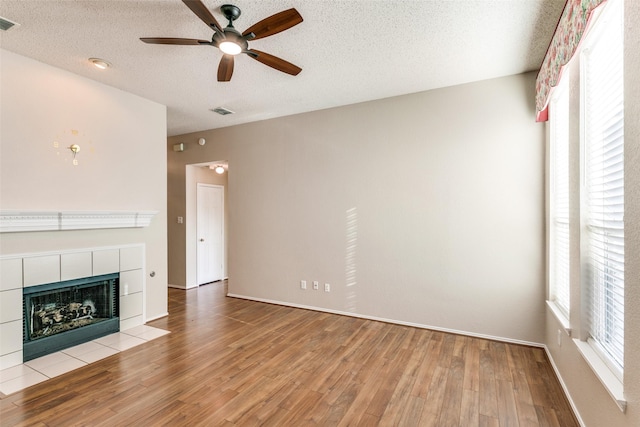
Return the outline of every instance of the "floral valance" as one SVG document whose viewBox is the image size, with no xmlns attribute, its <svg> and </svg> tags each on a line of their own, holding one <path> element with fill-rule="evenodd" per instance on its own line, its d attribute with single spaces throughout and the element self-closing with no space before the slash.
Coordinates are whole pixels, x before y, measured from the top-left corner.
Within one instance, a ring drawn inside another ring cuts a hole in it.
<svg viewBox="0 0 640 427">
<path fill-rule="evenodd" d="M 563 68 L 570 60 L 576 51 L 591 18 L 592 12 L 607 0 L 568 0 L 544 59 L 536 81 L 536 121 L 546 121 L 548 116 L 547 108 L 552 88 L 557 85 Z"/>
</svg>

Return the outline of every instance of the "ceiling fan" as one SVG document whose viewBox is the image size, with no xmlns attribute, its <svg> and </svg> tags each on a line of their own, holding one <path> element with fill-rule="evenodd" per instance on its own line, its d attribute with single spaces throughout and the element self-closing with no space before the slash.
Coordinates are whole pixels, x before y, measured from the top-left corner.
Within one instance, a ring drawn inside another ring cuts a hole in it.
<svg viewBox="0 0 640 427">
<path fill-rule="evenodd" d="M 233 21 L 239 17 L 241 12 L 238 7 L 228 4 L 221 6 L 220 10 L 228 21 L 228 26 L 223 29 L 201 0 L 182 0 L 188 8 L 214 31 L 211 41 L 195 39 L 179 38 L 139 38 L 143 42 L 153 44 L 188 45 L 202 45 L 215 46 L 223 52 L 223 56 L 219 64 L 217 75 L 217 80 L 221 82 L 230 81 L 234 68 L 234 56 L 243 53 L 260 62 L 275 69 L 295 76 L 303 69 L 282 59 L 261 51 L 248 48 L 248 41 L 255 40 L 276 34 L 292 27 L 303 21 L 302 17 L 295 8 L 282 11 L 260 21 L 241 33 L 233 27 Z"/>
</svg>

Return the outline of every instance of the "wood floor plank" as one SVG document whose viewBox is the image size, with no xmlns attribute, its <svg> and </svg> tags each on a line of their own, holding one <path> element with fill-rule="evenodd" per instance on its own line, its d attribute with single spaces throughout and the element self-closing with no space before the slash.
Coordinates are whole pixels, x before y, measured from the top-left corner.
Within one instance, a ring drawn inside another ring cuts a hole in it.
<svg viewBox="0 0 640 427">
<path fill-rule="evenodd" d="M 477 339 L 469 339 L 467 343 L 468 345 L 465 355 L 463 388 L 466 390 L 479 391 L 480 371 L 480 350 Z"/>
<path fill-rule="evenodd" d="M 536 406 L 536 410 L 539 421 L 541 427 L 562 427 L 557 417 L 555 410 L 552 408 Z"/>
<path fill-rule="evenodd" d="M 454 349 L 456 340 L 456 336 L 451 334 L 445 334 L 443 338 L 442 348 L 440 350 L 438 360 L 438 365 L 445 368 L 449 368 L 453 354 Z"/>
<path fill-rule="evenodd" d="M 389 416 L 394 417 L 402 410 L 402 403 L 397 399 L 392 399 L 397 390 L 400 394 L 404 394 L 403 388 L 400 384 L 406 371 L 410 368 L 410 351 L 406 350 L 402 350 L 397 352 L 391 364 L 389 373 L 381 383 L 381 385 L 371 401 L 367 410 L 367 413 L 380 417 L 386 412 L 389 411 Z"/>
<path fill-rule="evenodd" d="M 475 426 L 479 425 L 479 391 L 463 388 L 459 422 L 458 426 Z"/>
<path fill-rule="evenodd" d="M 404 426 L 408 426 L 419 425 L 419 424 L 425 401 L 424 398 L 417 396 L 409 395 L 407 399 L 407 403 L 400 419 L 395 425 Z"/>
<path fill-rule="evenodd" d="M 507 354 L 506 350 L 507 344 L 498 342 L 490 342 L 490 349 L 492 356 L 494 367 L 494 375 L 496 380 L 512 381 Z"/>
<path fill-rule="evenodd" d="M 480 414 L 479 417 L 479 427 L 501 427 L 500 421 L 498 418 Z"/>
<path fill-rule="evenodd" d="M 266 399 L 260 404 L 255 406 L 236 421 L 238 425 L 258 425 L 276 423 L 280 421 L 288 415 L 289 411 L 281 406 L 281 403 L 288 399 L 292 393 L 297 392 L 298 388 L 294 383 L 286 381 L 282 383 L 280 388 L 276 390 Z"/>
<path fill-rule="evenodd" d="M 397 425 L 402 417 L 409 402 L 410 393 L 416 380 L 418 369 L 423 358 L 415 356 L 417 352 L 410 350 L 415 347 L 410 346 L 402 347 L 402 353 L 407 355 L 406 360 L 402 358 L 396 359 L 397 367 L 396 367 L 399 378 L 396 386 L 388 400 L 380 419 L 381 425 Z M 409 341 L 414 341 L 412 337 Z M 385 402 L 381 402 L 381 407 L 384 403 Z"/>
<path fill-rule="evenodd" d="M 332 369 L 332 374 L 323 381 L 322 386 L 315 389 L 317 391 L 323 394 L 323 399 L 330 405 L 339 404 L 338 401 L 347 388 L 352 384 L 358 384 L 354 380 L 354 370 L 357 369 L 357 365 L 352 362 L 347 362 L 337 358 L 338 362 L 339 362 L 336 367 Z"/>
<path fill-rule="evenodd" d="M 224 282 L 187 290 L 169 289 L 169 316 L 150 322 L 151 326 L 170 330 L 170 334 L 8 396 L 0 396 L 2 427 L 63 425 L 104 426 L 153 425 L 224 426 L 342 426 L 519 426 L 578 426 L 553 370 L 542 349 L 516 345 L 422 329 L 226 297 Z"/>
<path fill-rule="evenodd" d="M 431 381 L 441 351 L 443 338 L 444 334 L 439 332 L 433 332 L 430 336 L 429 340 L 425 347 L 428 351 L 426 353 L 417 375 L 417 377 L 410 395 L 426 398 L 428 394 Z"/>
<path fill-rule="evenodd" d="M 348 410 L 353 404 L 362 387 L 362 385 L 355 382 L 345 382 L 343 389 L 342 387 L 338 396 L 330 405 L 330 407 L 318 424 L 319 425 L 334 426 L 339 425 L 346 415 Z"/>
<path fill-rule="evenodd" d="M 356 426 L 359 427 L 375 427 L 379 426 L 379 418 L 373 415 L 367 413 L 363 413 L 359 418 L 357 421 Z"/>
<path fill-rule="evenodd" d="M 498 409 L 497 394 L 495 372 L 496 367 L 492 352 L 489 348 L 484 348 L 480 350 L 480 360 L 479 365 L 480 369 L 479 378 L 479 393 L 480 398 L 479 403 L 479 413 L 488 417 L 494 418 L 498 418 Z"/>
<path fill-rule="evenodd" d="M 341 420 L 340 425 L 346 425 L 357 424 L 359 419 L 363 414 L 368 412 L 371 403 L 378 391 L 388 379 L 388 377 L 393 370 L 393 363 L 389 360 L 385 358 L 379 358 L 383 362 L 376 371 L 376 375 L 369 377 L 366 382 L 364 387 L 360 388 L 358 393 L 354 401 L 347 411 L 344 418 Z M 378 408 L 374 408 L 375 412 L 379 412 Z"/>
<path fill-rule="evenodd" d="M 444 394 L 444 400 L 440 412 L 438 425 L 444 427 L 450 426 L 457 427 L 459 421 L 461 410 L 463 390 L 464 363 L 462 358 L 454 357 L 451 363 L 451 367 L 449 371 Z"/>
<path fill-rule="evenodd" d="M 381 358 L 380 349 L 389 339 L 387 336 L 391 328 L 387 325 L 372 327 L 372 325 L 365 324 L 342 346 L 345 351 L 343 356 L 346 360 L 362 362 L 375 356 L 375 358 Z"/>
<path fill-rule="evenodd" d="M 523 370 L 519 369 L 512 372 L 512 377 L 514 378 L 513 389 L 515 396 L 518 418 L 519 423 L 521 427 L 527 427 L 536 426 L 538 422 L 534 404 L 530 392 L 528 384 L 526 380 L 526 375 Z"/>
<path fill-rule="evenodd" d="M 371 355 L 365 359 L 356 359 L 354 360 L 345 358 L 345 360 L 353 362 L 356 367 L 354 373 L 354 381 L 355 381 L 361 384 L 367 384 L 371 379 L 380 375 L 380 371 L 385 365 L 389 363 L 387 359 Z"/>
<path fill-rule="evenodd" d="M 439 419 L 440 413 L 445 396 L 445 393 L 448 376 L 448 370 L 438 365 L 434 370 L 428 393 L 426 397 L 421 418 L 421 422 L 425 423 L 425 425 L 437 425 L 437 420 Z"/>
<path fill-rule="evenodd" d="M 517 409 L 516 404 L 516 400 L 514 392 L 513 383 L 509 381 L 499 379 L 496 381 L 497 389 L 498 412 L 501 425 L 510 426 L 518 426 L 519 424 Z"/>
<path fill-rule="evenodd" d="M 301 397 L 297 402 L 295 406 L 290 409 L 287 416 L 282 421 L 282 425 L 304 425 L 305 423 L 305 419 L 312 417 L 314 408 L 321 402 L 322 395 L 314 390 L 300 390 L 299 393 Z"/>
<path fill-rule="evenodd" d="M 540 369 L 540 362 L 537 361 L 535 356 L 532 352 L 525 355 L 525 370 L 529 387 L 533 402 L 535 406 L 553 408 L 555 404 L 555 402 L 551 388 L 547 386 L 549 379 L 546 372 Z"/>
</svg>

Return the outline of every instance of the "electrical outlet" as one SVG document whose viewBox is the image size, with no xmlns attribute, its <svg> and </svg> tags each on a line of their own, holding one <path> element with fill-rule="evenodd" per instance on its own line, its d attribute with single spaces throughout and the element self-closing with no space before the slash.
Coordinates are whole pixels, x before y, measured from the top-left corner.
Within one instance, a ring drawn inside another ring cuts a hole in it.
<svg viewBox="0 0 640 427">
<path fill-rule="evenodd" d="M 178 216 L 177 219 L 177 223 L 179 224 L 183 224 L 184 221 L 182 216 Z"/>
<path fill-rule="evenodd" d="M 325 293 L 326 292 L 330 292 L 330 285 L 329 283 L 325 283 L 324 286 Z"/>
<path fill-rule="evenodd" d="M 313 288 L 314 290 L 318 290 L 319 288 L 319 282 L 317 281 L 313 281 Z"/>
<path fill-rule="evenodd" d="M 300 288 L 304 290 L 308 289 L 307 288 L 307 284 L 306 280 L 301 280 L 300 283 Z"/>
</svg>

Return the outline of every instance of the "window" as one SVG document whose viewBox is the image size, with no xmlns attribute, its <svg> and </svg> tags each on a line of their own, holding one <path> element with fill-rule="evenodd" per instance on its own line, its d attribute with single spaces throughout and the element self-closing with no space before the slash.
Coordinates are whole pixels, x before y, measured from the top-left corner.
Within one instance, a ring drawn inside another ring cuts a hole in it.
<svg viewBox="0 0 640 427">
<path fill-rule="evenodd" d="M 623 379 L 625 351 L 624 344 L 625 285 L 624 280 L 625 240 L 624 213 L 624 66 L 623 0 L 608 0 L 594 10 L 589 18 L 589 29 L 580 43 L 576 60 L 565 66 L 561 80 L 554 89 L 549 105 L 549 139 L 550 205 L 548 222 L 549 234 L 549 308 L 570 335 L 576 330 L 580 335 L 573 338 L 573 343 L 623 413 L 626 407 Z M 580 111 L 573 111 L 574 103 L 568 100 L 579 93 Z M 576 215 L 569 215 L 570 211 L 579 214 L 580 221 L 572 222 Z M 580 271 L 569 269 L 580 261 Z M 580 182 L 580 191 L 575 191 L 573 183 Z"/>
<path fill-rule="evenodd" d="M 597 33 L 591 34 L 581 53 L 582 122 L 583 174 L 581 195 L 583 252 L 583 273 L 582 284 L 587 303 L 583 309 L 587 322 L 588 340 L 621 381 L 624 355 L 624 212 L 623 61 L 623 35 L 621 2 L 612 2 L 600 18 L 605 22 L 598 22 Z"/>
<path fill-rule="evenodd" d="M 563 316 L 569 319 L 570 301 L 570 261 L 569 244 L 570 240 L 569 229 L 569 102 L 568 89 L 569 71 L 566 67 L 563 72 L 563 77 L 556 88 L 549 108 L 551 129 L 550 134 L 551 188 L 550 212 L 551 216 L 550 267 L 550 299 Z"/>
</svg>

